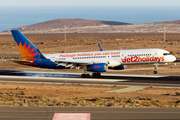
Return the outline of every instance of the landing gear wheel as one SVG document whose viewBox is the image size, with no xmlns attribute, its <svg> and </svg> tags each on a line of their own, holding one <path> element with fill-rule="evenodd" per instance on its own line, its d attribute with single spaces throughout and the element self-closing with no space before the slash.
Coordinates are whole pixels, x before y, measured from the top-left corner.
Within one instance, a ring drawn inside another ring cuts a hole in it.
<svg viewBox="0 0 180 120">
<path fill-rule="evenodd" d="M 96 73 L 92 73 L 92 77 L 96 77 L 97 74 Z"/>
<path fill-rule="evenodd" d="M 86 74 L 86 78 L 89 78 L 90 76 L 90 74 Z"/>
<path fill-rule="evenodd" d="M 90 74 L 86 74 L 87 70 L 87 66 L 84 66 L 84 74 L 81 75 L 82 78 L 89 78 L 90 76 Z"/>
<path fill-rule="evenodd" d="M 81 77 L 84 78 L 89 78 L 90 76 L 90 74 L 82 74 Z"/>
<path fill-rule="evenodd" d="M 97 73 L 97 77 L 101 77 L 101 73 Z"/>
<path fill-rule="evenodd" d="M 86 74 L 82 74 L 81 77 L 84 78 L 86 77 Z"/>
<path fill-rule="evenodd" d="M 154 72 L 152 73 L 157 74 L 157 65 L 159 64 L 153 64 L 155 65 L 154 68 Z"/>
<path fill-rule="evenodd" d="M 155 74 L 157 74 L 157 71 L 152 72 Z"/>
<path fill-rule="evenodd" d="M 101 77 L 101 73 L 97 72 L 98 73 L 92 73 L 92 77 Z"/>
</svg>

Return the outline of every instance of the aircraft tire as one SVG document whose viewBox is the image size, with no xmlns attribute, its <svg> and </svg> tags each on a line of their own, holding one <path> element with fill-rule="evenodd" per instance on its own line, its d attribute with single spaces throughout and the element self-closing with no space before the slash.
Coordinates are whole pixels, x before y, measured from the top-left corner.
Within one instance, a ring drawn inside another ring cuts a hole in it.
<svg viewBox="0 0 180 120">
<path fill-rule="evenodd" d="M 92 73 L 92 77 L 97 77 L 97 73 Z"/>
<path fill-rule="evenodd" d="M 152 72 L 155 74 L 157 74 L 157 71 Z"/>
<path fill-rule="evenodd" d="M 86 77 L 86 74 L 82 74 L 81 77 L 84 78 Z"/>
<path fill-rule="evenodd" d="M 92 77 L 101 77 L 101 73 L 97 72 L 98 73 L 92 73 Z"/>
<path fill-rule="evenodd" d="M 96 77 L 98 75 L 96 73 L 92 73 L 92 77 Z"/>
<path fill-rule="evenodd" d="M 101 77 L 101 73 L 98 72 L 97 75 L 97 77 Z"/>
<path fill-rule="evenodd" d="M 86 74 L 85 76 L 86 78 L 90 78 L 90 74 Z"/>
</svg>

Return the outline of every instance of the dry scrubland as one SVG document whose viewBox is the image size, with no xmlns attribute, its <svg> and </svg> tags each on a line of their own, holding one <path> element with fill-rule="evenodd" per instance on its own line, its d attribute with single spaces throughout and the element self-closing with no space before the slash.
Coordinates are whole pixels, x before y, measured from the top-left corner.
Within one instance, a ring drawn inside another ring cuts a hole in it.
<svg viewBox="0 0 180 120">
<path fill-rule="evenodd" d="M 60 85 L 32 84 L 4 83 L 0 83 L 0 105 L 5 106 L 5 105 L 12 106 L 22 106 L 23 101 L 25 96 L 28 106 L 87 106 L 99 107 L 103 106 L 108 107 L 180 107 L 180 88 L 149 88 L 141 90 L 135 92 L 121 93 L 108 93 L 104 91 L 107 91 L 117 89 L 121 89 L 123 86 L 94 86 L 72 85 L 66 85 L 64 84 Z M 180 50 L 180 34 L 167 34 L 167 39 L 164 43 L 163 38 L 163 34 L 133 34 L 111 33 L 104 34 L 88 33 L 90 34 L 85 33 L 81 34 L 76 33 L 72 34 L 67 34 L 67 42 L 64 41 L 64 34 L 27 34 L 28 39 L 44 53 L 74 52 L 87 51 L 99 51 L 97 43 L 101 44 L 104 50 L 130 49 L 149 48 L 158 48 L 165 49 L 169 51 L 177 57 L 180 57 L 179 48 Z M 2 60 L 11 58 L 13 59 L 20 58 L 19 52 L 11 35 L 0 35 L 0 56 Z M 115 71 L 111 70 L 108 72 L 133 73 L 148 74 L 152 74 L 153 70 L 153 65 L 148 64 L 146 65 L 142 65 L 128 66 L 127 70 L 119 71 Z M 48 69 L 43 69 L 24 66 L 8 61 L 9 62 L 0 61 L 0 69 L 39 70 L 46 70 Z M 159 65 L 158 74 L 173 74 L 180 75 L 180 65 L 171 64 L 166 66 L 164 65 Z M 77 70 L 65 70 L 63 71 L 77 71 Z M 84 70 L 78 70 L 79 72 Z"/>
<path fill-rule="evenodd" d="M 0 106 L 23 106 L 24 98 L 26 98 L 27 107 L 28 106 L 58 106 L 63 107 L 67 106 L 86 107 L 161 107 L 168 108 L 168 107 L 172 108 L 177 107 L 175 108 L 180 108 L 180 89 L 178 88 L 148 88 L 134 92 L 122 93 L 109 93 L 104 91 L 107 91 L 124 88 L 129 86 L 116 86 L 88 85 L 84 85 L 78 84 L 80 85 L 57 84 L 32 84 L 4 83 L 0 83 Z"/>
</svg>

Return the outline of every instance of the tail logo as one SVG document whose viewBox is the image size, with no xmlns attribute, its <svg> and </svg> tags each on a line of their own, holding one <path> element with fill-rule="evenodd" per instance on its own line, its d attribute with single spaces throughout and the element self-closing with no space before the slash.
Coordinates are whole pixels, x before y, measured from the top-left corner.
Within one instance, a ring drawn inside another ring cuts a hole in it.
<svg viewBox="0 0 180 120">
<path fill-rule="evenodd" d="M 26 45 L 26 42 L 24 43 L 24 45 L 22 45 L 21 41 L 20 41 L 19 46 L 17 45 L 21 55 L 21 54 L 22 58 L 32 58 L 35 57 L 38 53 L 33 53 L 35 49 L 35 48 L 33 48 L 31 49 L 31 44 L 29 44 L 28 46 Z M 27 46 L 27 47 L 26 47 Z"/>
</svg>

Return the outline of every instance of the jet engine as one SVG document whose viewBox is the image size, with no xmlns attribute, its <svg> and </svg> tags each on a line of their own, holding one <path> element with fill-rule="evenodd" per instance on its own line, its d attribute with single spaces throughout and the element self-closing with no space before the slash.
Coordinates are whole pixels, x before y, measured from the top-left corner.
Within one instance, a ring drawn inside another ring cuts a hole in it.
<svg viewBox="0 0 180 120">
<path fill-rule="evenodd" d="M 108 65 L 105 63 L 97 63 L 95 64 L 94 64 L 87 66 L 87 71 L 96 72 L 106 72 L 108 69 Z"/>
</svg>

